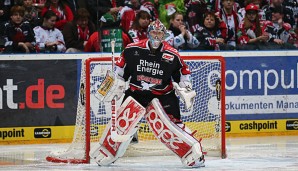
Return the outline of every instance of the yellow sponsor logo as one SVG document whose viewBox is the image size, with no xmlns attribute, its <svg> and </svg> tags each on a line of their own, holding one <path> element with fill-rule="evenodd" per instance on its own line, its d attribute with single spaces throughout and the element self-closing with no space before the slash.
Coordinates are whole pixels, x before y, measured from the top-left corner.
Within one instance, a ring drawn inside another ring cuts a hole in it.
<svg viewBox="0 0 298 171">
<path fill-rule="evenodd" d="M 34 138 L 50 138 L 51 136 L 51 129 L 49 128 L 35 128 L 34 131 Z"/>
<path fill-rule="evenodd" d="M 23 128 L 19 129 L 12 128 L 10 129 L 0 131 L 0 139 L 4 140 L 8 138 L 9 139 L 13 138 L 17 138 L 24 137 L 25 132 Z"/>
<path fill-rule="evenodd" d="M 109 76 L 108 75 L 100 86 L 98 90 L 97 89 L 98 93 L 99 93 L 103 96 L 107 96 L 106 95 L 109 91 L 113 85 L 114 80 L 113 77 Z"/>
<path fill-rule="evenodd" d="M 265 130 L 268 129 L 277 129 L 277 121 L 272 121 L 258 122 L 254 121 L 252 122 L 240 123 L 239 127 L 241 131 L 242 130 L 255 130 L 259 131 L 265 129 Z"/>
<path fill-rule="evenodd" d="M 286 129 L 289 130 L 294 130 L 294 131 L 298 130 L 298 120 L 290 120 L 286 121 Z"/>
<path fill-rule="evenodd" d="M 293 127 L 294 129 L 298 129 L 298 121 L 294 121 L 293 123 Z"/>
</svg>

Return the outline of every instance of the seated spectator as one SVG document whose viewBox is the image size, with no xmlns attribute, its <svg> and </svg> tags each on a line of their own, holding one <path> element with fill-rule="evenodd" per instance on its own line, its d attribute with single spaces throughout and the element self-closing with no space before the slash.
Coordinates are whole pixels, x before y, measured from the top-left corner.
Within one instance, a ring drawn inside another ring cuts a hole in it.
<svg viewBox="0 0 298 171">
<path fill-rule="evenodd" d="M 186 11 L 184 1 L 180 0 L 165 0 L 161 1 L 155 0 L 155 4 L 158 6 L 158 10 L 159 14 L 158 14 L 160 21 L 164 24 L 166 28 L 169 28 L 170 24 L 170 17 L 173 13 L 178 12 L 184 15 Z"/>
<path fill-rule="evenodd" d="M 290 24 L 292 28 L 295 24 L 295 22 L 293 8 L 289 6 L 284 6 L 283 4 L 283 0 L 270 0 L 270 5 L 267 5 L 263 7 L 264 12 L 266 17 L 266 20 L 271 21 L 272 19 L 272 14 L 275 8 L 283 8 L 283 13 L 284 13 L 283 17 L 283 21 Z"/>
<path fill-rule="evenodd" d="M 13 5 L 14 5 L 13 1 L 6 1 L 2 0 L 1 2 L 0 0 L 0 24 L 2 25 L 7 22 L 9 21 L 10 14 L 10 10 Z M 0 32 L 2 30 L 1 28 Z"/>
<path fill-rule="evenodd" d="M 199 42 L 186 27 L 184 21 L 182 13 L 176 12 L 171 16 L 170 21 L 170 25 L 169 30 L 172 35 L 173 33 L 173 41 L 167 42 L 171 45 L 178 50 L 188 50 L 196 48 L 199 46 Z"/>
<path fill-rule="evenodd" d="M 294 28 L 293 39 L 294 37 L 293 41 L 293 45 L 297 48 L 298 48 L 298 28 L 297 24 L 295 30 Z"/>
<path fill-rule="evenodd" d="M 298 1 L 296 0 L 287 0 L 289 1 L 284 1 L 284 2 L 283 4 L 289 8 L 292 8 L 294 17 L 294 26 L 296 26 L 297 28 L 298 24 Z"/>
<path fill-rule="evenodd" d="M 262 6 L 265 6 L 270 5 L 270 1 L 272 0 L 262 0 Z"/>
<path fill-rule="evenodd" d="M 284 15 L 284 9 L 281 5 L 280 7 L 276 7 L 273 9 L 272 10 L 272 18 L 271 22 L 268 22 L 264 25 L 265 29 L 269 34 L 270 49 L 296 49 L 296 47 L 292 44 L 294 38 L 292 34 L 294 34 L 294 32 L 290 24 L 283 21 Z"/>
<path fill-rule="evenodd" d="M 69 22 L 73 20 L 73 14 L 69 6 L 65 4 L 63 0 L 46 0 L 44 7 L 41 12 L 41 16 L 43 17 L 45 13 L 49 10 L 54 11 L 57 17 L 57 20 L 55 26 L 57 28 L 60 30 L 63 30 L 64 26 L 67 22 Z"/>
<path fill-rule="evenodd" d="M 258 6 L 257 6 L 253 4 L 250 4 L 246 6 L 245 11 L 246 9 L 245 15 L 243 20 L 240 24 L 239 29 L 237 34 L 238 39 L 238 43 L 237 48 L 241 50 L 251 50 L 260 49 L 258 44 L 263 44 L 269 40 L 269 36 L 267 32 L 262 32 L 261 24 L 260 23 L 260 19 L 258 15 L 258 10 L 259 10 Z"/>
<path fill-rule="evenodd" d="M 135 20 L 134 20 L 132 25 L 128 33 L 133 40 L 133 42 L 137 42 L 139 41 L 147 38 L 147 30 L 148 26 L 150 23 L 150 17 L 151 17 L 148 12 L 144 11 L 139 11 L 136 16 Z"/>
<path fill-rule="evenodd" d="M 236 11 L 233 7 L 235 3 L 235 0 L 221 0 L 223 8 L 219 11 L 218 10 L 220 19 L 226 23 L 229 30 L 233 34 L 229 34 L 226 40 L 228 42 L 225 42 L 229 45 L 236 47 L 236 41 L 237 39 L 236 34 L 239 26 L 240 20 L 240 18 Z"/>
<path fill-rule="evenodd" d="M 223 6 L 223 0 L 211 0 L 211 2 L 212 6 L 211 11 L 219 11 L 223 8 L 224 4 Z M 232 7 L 234 11 L 237 11 L 243 6 L 242 3 L 243 5 L 242 1 L 244 0 L 233 0 L 233 7 Z"/>
<path fill-rule="evenodd" d="M 25 11 L 24 7 L 20 6 L 13 6 L 11 9 L 11 19 L 9 22 L 5 23 L 4 27 L 3 36 L 5 40 L 5 46 L 4 53 L 30 53 L 35 52 L 35 42 L 34 33 L 30 25 L 27 21 L 23 21 Z"/>
<path fill-rule="evenodd" d="M 55 12 L 49 10 L 44 13 L 43 20 L 42 26 L 38 26 L 34 28 L 34 34 L 35 32 L 37 46 L 36 48 L 37 52 L 46 53 L 65 52 L 66 49 L 64 39 L 62 33 L 59 29 L 55 28 L 56 21 L 58 17 L 56 16 Z"/>
<path fill-rule="evenodd" d="M 129 2 L 125 4 L 125 5 L 119 12 L 116 19 L 121 21 L 120 25 L 122 29 L 127 33 L 132 25 L 132 24 L 136 17 L 137 12 L 140 10 L 140 4 L 138 0 L 130 0 Z"/>
<path fill-rule="evenodd" d="M 153 2 L 150 2 L 150 0 L 141 0 L 141 5 L 140 10 L 142 10 L 146 11 L 150 14 L 151 18 L 151 21 L 154 21 L 159 18 L 158 16 L 158 12 L 156 8 L 156 7 Z"/>
<path fill-rule="evenodd" d="M 33 6 L 34 6 L 38 9 L 38 13 L 39 11 L 40 13 L 43 8 L 45 4 L 46 0 L 33 0 Z"/>
<path fill-rule="evenodd" d="M 80 7 L 83 8 L 86 6 L 84 1 L 86 0 L 65 0 L 66 4 L 69 6 L 72 11 L 73 14 L 75 14 Z M 79 1 L 83 3 L 84 5 L 85 6 L 80 6 Z"/>
<path fill-rule="evenodd" d="M 108 14 L 108 13 L 101 17 L 100 24 L 100 29 L 98 32 L 94 32 L 90 37 L 88 40 L 84 50 L 86 52 L 111 52 L 111 50 L 110 43 L 112 39 L 117 41 L 116 42 L 115 47 L 115 52 L 121 52 L 128 44 L 133 42 L 131 38 L 128 34 L 128 33 L 124 32 L 121 27 L 117 26 L 114 25 L 115 21 L 114 17 L 110 14 Z"/>
<path fill-rule="evenodd" d="M 200 43 L 198 49 L 203 50 L 229 50 L 233 49 L 233 47 L 228 45 L 227 46 L 224 38 L 227 37 L 227 26 L 224 22 L 219 20 L 219 17 L 216 16 L 214 12 L 206 12 L 204 15 L 203 22 L 202 26 L 197 27 L 194 35 Z"/>
<path fill-rule="evenodd" d="M 89 12 L 84 8 L 79 8 L 76 13 L 73 21 L 66 24 L 62 32 L 63 34 L 66 45 L 67 50 L 66 53 L 80 52 L 84 51 L 84 47 L 92 33 L 95 32 L 95 26 L 91 21 Z"/>
<path fill-rule="evenodd" d="M 195 30 L 196 27 L 201 23 L 203 23 L 203 16 L 208 10 L 208 4 L 205 0 L 201 0 L 197 1 L 187 0 L 188 2 L 185 1 L 185 6 L 187 10 L 186 13 L 185 17 L 185 21 L 188 23 L 189 27 L 189 31 L 193 34 Z"/>
<path fill-rule="evenodd" d="M 100 52 L 101 50 L 100 45 L 100 41 L 99 43 L 100 39 L 99 40 L 100 35 L 98 34 L 101 34 L 97 31 L 93 33 L 88 40 L 84 48 L 84 52 Z"/>
<path fill-rule="evenodd" d="M 108 13 L 112 15 L 115 19 L 120 10 L 122 9 L 124 5 L 124 1 L 122 0 L 86 0 L 86 8 L 89 12 L 91 14 L 91 18 L 93 23 L 97 23 L 100 18 L 104 15 Z"/>
<path fill-rule="evenodd" d="M 265 13 L 262 8 L 262 0 L 245 0 L 244 2 L 245 6 L 244 7 L 239 9 L 238 12 L 240 19 L 241 22 L 245 16 L 246 11 L 245 7 L 246 9 L 247 5 L 252 4 L 258 7 L 258 12 L 259 20 L 261 21 L 265 21 L 266 19 Z"/>
<path fill-rule="evenodd" d="M 29 22 L 32 28 L 33 28 L 38 25 L 39 25 L 39 18 L 38 9 L 34 6 L 33 5 L 33 0 L 24 0 L 23 2 L 23 6 L 25 9 L 25 11 L 24 20 Z"/>
<path fill-rule="evenodd" d="M 140 0 L 129 0 L 129 1 L 125 3 L 125 5 L 119 12 L 117 16 L 117 20 L 121 20 L 120 25 L 122 27 L 123 31 L 128 32 L 132 25 L 132 24 L 136 17 L 136 14 L 140 11 L 147 11 L 151 18 L 149 19 L 154 20 L 158 17 L 158 15 L 157 11 L 154 6 L 151 2 L 144 1 L 142 4 L 138 1 Z"/>
</svg>

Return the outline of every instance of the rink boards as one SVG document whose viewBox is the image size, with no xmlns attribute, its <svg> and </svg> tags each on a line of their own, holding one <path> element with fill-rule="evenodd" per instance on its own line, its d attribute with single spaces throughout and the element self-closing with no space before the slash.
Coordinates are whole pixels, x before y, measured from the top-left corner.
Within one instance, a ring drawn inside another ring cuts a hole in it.
<svg viewBox="0 0 298 171">
<path fill-rule="evenodd" d="M 40 142 L 50 140 L 67 141 L 72 139 L 73 126 L 75 122 L 76 106 L 78 95 L 81 60 L 90 57 L 108 56 L 111 54 L 104 53 L 102 54 L 79 54 L 25 55 L 0 55 L 0 114 L 1 118 L 0 127 L 0 143 L 4 143 L 18 141 L 35 141 Z M 298 51 L 271 51 L 259 52 L 184 52 L 180 54 L 183 56 L 213 56 L 220 55 L 225 57 L 226 61 L 226 123 L 225 128 L 228 136 L 239 135 L 260 135 L 260 133 L 285 134 L 298 134 Z"/>
<path fill-rule="evenodd" d="M 0 128 L 0 144 L 19 144 L 20 142 L 25 143 L 48 143 L 49 141 L 54 142 L 71 142 L 72 138 L 73 138 L 74 126 L 49 126 L 45 127 L 39 126 L 41 127 L 22 127 L 4 128 Z M 281 119 L 279 120 L 257 120 L 235 121 L 227 121 L 225 127 L 226 134 L 228 137 L 235 136 L 241 136 L 280 135 L 297 135 L 298 124 L 298 120 L 288 119 L 289 120 Z M 150 129 L 141 126 L 141 129 L 138 131 L 139 137 L 150 137 L 154 140 L 154 135 Z M 98 132 L 99 128 L 91 130 L 93 138 L 100 137 L 102 132 Z M 105 125 L 98 125 L 99 126 L 105 127 Z M 202 124 L 200 123 L 191 123 L 194 124 Z M 199 137 L 201 135 L 195 135 Z M 213 122 L 209 124 L 214 124 Z"/>
</svg>

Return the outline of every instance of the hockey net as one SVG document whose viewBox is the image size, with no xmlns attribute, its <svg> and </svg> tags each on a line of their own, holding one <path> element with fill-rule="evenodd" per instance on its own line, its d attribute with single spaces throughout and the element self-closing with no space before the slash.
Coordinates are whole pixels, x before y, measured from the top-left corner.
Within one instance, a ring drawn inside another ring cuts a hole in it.
<svg viewBox="0 0 298 171">
<path fill-rule="evenodd" d="M 180 104 L 183 122 L 193 131 L 198 130 L 194 136 L 202 142 L 203 151 L 207 152 L 207 156 L 218 156 L 222 158 L 226 158 L 225 131 L 225 81 L 225 63 L 223 57 L 213 56 L 208 56 L 204 57 L 200 56 L 188 56 L 183 59 L 191 70 L 193 88 L 197 93 L 193 107 L 189 110 L 186 110 L 183 103 Z M 77 163 L 90 163 L 89 152 L 92 145 L 98 143 L 104 130 L 110 119 L 111 113 L 111 103 L 101 103 L 94 95 L 98 87 L 103 80 L 107 71 L 111 69 L 111 58 L 103 57 L 101 58 L 90 58 L 82 61 L 81 77 L 80 88 L 77 111 L 75 130 L 72 143 L 68 148 L 62 151 L 52 152 L 46 159 L 52 162 Z M 125 156 L 167 155 L 174 154 L 155 138 L 144 118 L 140 122 L 140 126 L 138 132 L 138 143 L 131 143 L 126 151 Z M 121 100 L 119 100 L 116 105 L 119 106 Z"/>
</svg>

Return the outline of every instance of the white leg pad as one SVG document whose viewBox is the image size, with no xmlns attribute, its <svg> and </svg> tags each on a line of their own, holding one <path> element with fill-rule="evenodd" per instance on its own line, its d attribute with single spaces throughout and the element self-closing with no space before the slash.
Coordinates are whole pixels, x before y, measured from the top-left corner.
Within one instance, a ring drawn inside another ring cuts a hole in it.
<svg viewBox="0 0 298 171">
<path fill-rule="evenodd" d="M 201 144 L 197 143 L 196 143 L 192 146 L 191 150 L 188 151 L 181 159 L 182 163 L 184 166 L 197 167 L 203 167 L 205 166 L 204 161 L 205 163 L 204 157 L 203 153 L 202 155 Z M 198 156 L 201 156 L 199 159 Z"/>
<path fill-rule="evenodd" d="M 111 137 L 111 122 L 107 125 L 104 132 L 98 145 L 90 151 L 90 157 L 95 160 L 98 165 L 102 166 L 109 165 L 117 160 L 118 158 L 123 156 L 132 138 L 134 133 L 138 130 L 138 123 L 145 114 L 145 108 L 132 98 L 133 97 L 128 97 L 123 103 L 117 112 L 117 131 L 119 135 L 132 135 L 127 141 L 123 142 L 114 142 Z"/>
<path fill-rule="evenodd" d="M 149 126 L 157 139 L 158 139 L 178 156 L 181 160 L 183 165 L 187 167 L 200 167 L 204 166 L 204 156 L 202 150 L 200 141 L 199 141 L 190 134 L 176 124 L 172 122 L 165 112 L 158 99 L 153 99 L 152 101 L 146 109 L 147 111 L 145 117 L 147 121 Z"/>
<path fill-rule="evenodd" d="M 123 156 L 132 138 L 132 136 L 128 141 L 122 142 L 113 142 L 109 135 L 110 143 L 112 143 L 108 145 L 103 142 L 101 140 L 100 144 L 98 144 L 96 148 L 91 150 L 90 153 L 90 155 L 91 159 L 95 160 L 96 163 L 100 166 L 105 166 L 109 165 L 113 163 L 119 158 Z M 136 132 L 139 129 L 137 128 L 133 130 Z M 102 142 L 103 143 L 105 144 L 103 146 Z M 113 150 L 114 149 L 116 150 Z"/>
</svg>

